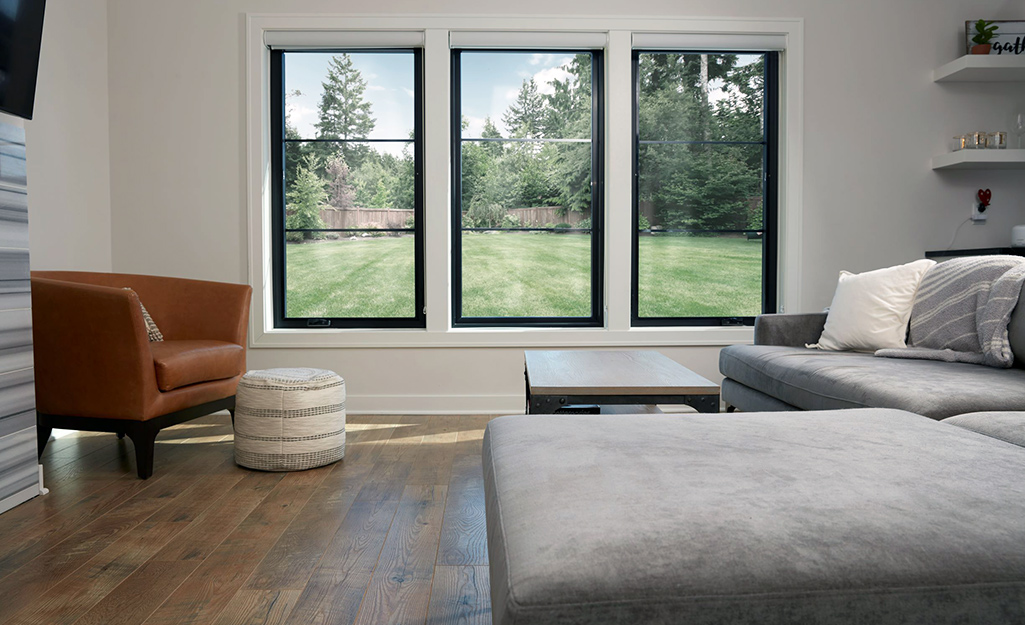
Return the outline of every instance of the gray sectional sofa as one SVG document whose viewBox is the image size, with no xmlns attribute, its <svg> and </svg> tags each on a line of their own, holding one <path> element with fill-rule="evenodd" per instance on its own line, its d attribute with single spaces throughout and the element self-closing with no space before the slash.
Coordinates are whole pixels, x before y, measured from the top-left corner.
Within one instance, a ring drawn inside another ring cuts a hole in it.
<svg viewBox="0 0 1025 625">
<path fill-rule="evenodd" d="M 539 415 L 503 417 L 489 422 L 484 441 L 484 472 L 494 625 L 616 625 L 685 623 L 689 625 L 925 625 L 1025 624 L 1025 413 L 964 415 L 942 423 L 901 410 L 859 410 L 713 415 Z"/>
<path fill-rule="evenodd" d="M 921 360 L 883 358 L 864 353 L 823 351 L 804 348 L 805 344 L 817 342 L 825 323 L 827 313 L 763 315 L 756 318 L 754 344 L 730 346 L 720 351 L 720 371 L 725 377 L 721 389 L 722 401 L 742 411 L 823 410 L 874 407 L 900 409 L 938 419 L 969 412 L 1025 410 L 1025 370 L 1021 359 L 1016 360 L 1014 369 L 999 369 L 981 365 Z M 1019 306 L 1012 315 L 1008 329 L 1011 346 L 1014 354 L 1025 355 L 1025 307 Z"/>
</svg>

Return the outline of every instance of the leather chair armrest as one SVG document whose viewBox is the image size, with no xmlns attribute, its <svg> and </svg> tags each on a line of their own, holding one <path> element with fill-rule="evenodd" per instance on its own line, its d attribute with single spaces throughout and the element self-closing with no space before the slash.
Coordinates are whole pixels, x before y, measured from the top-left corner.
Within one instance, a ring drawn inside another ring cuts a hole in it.
<svg viewBox="0 0 1025 625">
<path fill-rule="evenodd" d="M 754 344 L 759 345 L 796 346 L 802 347 L 806 344 L 818 342 L 825 324 L 827 313 L 800 313 L 798 314 L 770 314 L 760 315 L 756 317 L 754 329 Z"/>
<path fill-rule="evenodd" d="M 32 309 L 37 409 L 44 413 L 92 417 L 137 418 L 158 393 L 148 338 L 137 294 L 120 288 L 32 278 Z"/>
</svg>

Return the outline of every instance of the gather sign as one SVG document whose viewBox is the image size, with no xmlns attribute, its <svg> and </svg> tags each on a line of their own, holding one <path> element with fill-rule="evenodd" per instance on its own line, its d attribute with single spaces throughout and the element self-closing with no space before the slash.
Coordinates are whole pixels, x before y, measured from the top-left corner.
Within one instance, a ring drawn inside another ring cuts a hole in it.
<svg viewBox="0 0 1025 625">
<path fill-rule="evenodd" d="M 1007 54 L 1014 55 L 1025 55 L 1025 21 L 998 21 L 991 22 L 998 27 L 991 41 L 992 47 L 989 55 L 995 55 Z M 965 26 L 966 53 L 970 53 L 973 45 L 972 38 L 975 33 L 974 25 L 976 20 L 967 20 Z"/>
</svg>

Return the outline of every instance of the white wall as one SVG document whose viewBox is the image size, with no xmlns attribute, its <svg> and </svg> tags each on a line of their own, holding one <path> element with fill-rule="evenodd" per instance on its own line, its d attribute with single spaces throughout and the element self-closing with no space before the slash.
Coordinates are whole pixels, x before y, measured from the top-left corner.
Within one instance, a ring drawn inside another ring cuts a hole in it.
<svg viewBox="0 0 1025 625">
<path fill-rule="evenodd" d="M 1019 172 L 934 173 L 928 164 L 955 133 L 1007 127 L 1015 103 L 1025 107 L 1025 85 L 935 84 L 931 70 L 963 53 L 963 22 L 970 18 L 1025 19 L 1025 7 L 1013 0 L 867 0 L 860 2 L 725 0 L 635 0 L 629 7 L 638 15 L 805 18 L 805 171 L 801 310 L 817 310 L 828 304 L 839 269 L 861 271 L 920 258 L 925 250 L 946 247 L 977 187 L 991 187 L 995 196 L 988 225 L 963 227 L 958 247 L 1007 245 L 1011 225 L 1025 222 L 1025 177 Z M 246 256 L 244 13 L 363 12 L 367 5 L 329 0 L 219 0 L 181 0 L 171 3 L 108 0 L 112 257 L 114 270 L 232 281 L 249 280 Z M 250 367 L 305 365 L 336 369 L 347 379 L 351 410 L 507 411 L 522 407 L 522 350 L 510 348 L 385 349 L 257 349 L 250 351 Z M 571 0 L 559 3 L 525 0 L 515 6 L 518 14 L 622 14 L 624 4 L 610 0 Z M 712 379 L 719 379 L 715 347 L 666 347 L 663 352 Z M 449 0 L 430 4 L 430 9 L 458 15 L 508 11 L 507 5 Z M 426 5 L 414 0 L 375 3 L 374 13 L 420 13 Z"/>
<path fill-rule="evenodd" d="M 45 11 L 43 36 L 33 120 L 25 122 L 28 163 L 28 187 L 30 202 L 30 249 L 32 269 L 72 269 L 110 271 L 112 267 L 107 58 L 107 6 L 105 0 L 49 0 Z"/>
</svg>

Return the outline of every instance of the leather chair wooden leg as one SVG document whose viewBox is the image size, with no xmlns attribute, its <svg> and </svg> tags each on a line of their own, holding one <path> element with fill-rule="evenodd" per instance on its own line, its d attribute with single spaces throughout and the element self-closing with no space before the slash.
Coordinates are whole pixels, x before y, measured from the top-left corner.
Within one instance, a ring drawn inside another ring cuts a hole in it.
<svg viewBox="0 0 1025 625">
<path fill-rule="evenodd" d="M 158 430 L 148 427 L 146 423 L 141 423 L 126 432 L 133 444 L 135 452 L 138 476 L 142 479 L 148 479 L 153 473 L 155 445 L 155 439 L 158 433 Z"/>
<path fill-rule="evenodd" d="M 37 436 L 38 458 L 41 458 L 46 445 L 52 433 L 52 429 L 50 426 L 44 425 L 40 422 L 37 422 Z"/>
</svg>

